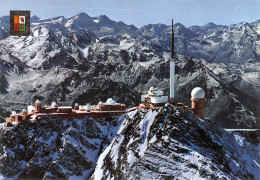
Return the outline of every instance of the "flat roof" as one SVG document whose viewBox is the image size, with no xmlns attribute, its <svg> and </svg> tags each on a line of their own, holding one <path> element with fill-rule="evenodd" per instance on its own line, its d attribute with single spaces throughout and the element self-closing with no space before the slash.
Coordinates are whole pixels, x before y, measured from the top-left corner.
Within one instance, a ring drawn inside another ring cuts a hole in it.
<svg viewBox="0 0 260 180">
<path fill-rule="evenodd" d="M 57 108 L 62 109 L 70 109 L 71 108 L 72 110 L 72 107 L 70 106 L 61 106 Z"/>
</svg>

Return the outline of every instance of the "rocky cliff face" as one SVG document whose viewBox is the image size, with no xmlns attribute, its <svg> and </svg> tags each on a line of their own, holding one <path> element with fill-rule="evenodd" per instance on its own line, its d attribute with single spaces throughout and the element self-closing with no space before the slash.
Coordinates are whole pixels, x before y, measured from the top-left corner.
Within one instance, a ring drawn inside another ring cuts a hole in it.
<svg viewBox="0 0 260 180">
<path fill-rule="evenodd" d="M 91 179 L 169 179 L 173 178 L 188 179 L 200 178 L 205 179 L 216 179 L 220 178 L 227 179 L 231 179 L 235 178 L 242 179 L 257 179 L 259 176 L 259 162 L 255 161 L 258 155 L 257 151 L 252 144 L 248 143 L 239 135 L 233 135 L 223 129 L 212 121 L 199 119 L 189 112 L 183 112 L 171 106 L 162 109 L 158 112 L 154 111 L 136 111 L 128 114 L 122 124 L 111 144 L 108 147 L 100 156 Z"/>
<path fill-rule="evenodd" d="M 0 179 L 5 178 L 42 178 L 46 179 L 53 178 L 75 178 L 79 177 L 83 178 L 87 178 L 94 169 L 99 156 L 106 146 L 109 145 L 124 117 L 124 115 L 120 118 L 109 118 L 105 120 L 95 120 L 91 118 L 79 119 L 61 119 L 57 117 L 45 117 L 38 119 L 34 122 L 28 121 L 21 123 L 9 129 L 4 123 L 0 125 Z"/>
<path fill-rule="evenodd" d="M 12 178 L 16 179 L 27 178 L 47 179 L 51 178 L 90 179 L 166 179 L 171 177 L 189 179 L 193 178 L 212 179 L 222 178 L 227 179 L 257 179 L 259 175 L 259 152 L 256 147 L 239 135 L 228 132 L 212 121 L 199 119 L 191 112 L 184 112 L 171 105 L 167 105 L 159 110 L 136 110 L 118 117 L 113 117 L 105 119 L 94 119 L 90 118 L 76 119 L 61 119 L 57 117 L 49 116 L 43 117 L 34 121 L 26 121 L 12 127 L 6 127 L 6 124 L 0 124 L 0 179 L 7 179 Z"/>
</svg>

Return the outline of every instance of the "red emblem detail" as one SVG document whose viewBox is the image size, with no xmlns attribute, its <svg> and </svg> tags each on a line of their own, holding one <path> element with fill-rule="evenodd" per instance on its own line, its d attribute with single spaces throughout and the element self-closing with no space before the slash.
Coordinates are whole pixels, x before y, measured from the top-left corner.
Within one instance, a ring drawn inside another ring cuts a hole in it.
<svg viewBox="0 0 260 180">
<path fill-rule="evenodd" d="M 14 31 L 20 31 L 19 24 L 17 23 L 15 24 L 14 25 Z"/>
</svg>

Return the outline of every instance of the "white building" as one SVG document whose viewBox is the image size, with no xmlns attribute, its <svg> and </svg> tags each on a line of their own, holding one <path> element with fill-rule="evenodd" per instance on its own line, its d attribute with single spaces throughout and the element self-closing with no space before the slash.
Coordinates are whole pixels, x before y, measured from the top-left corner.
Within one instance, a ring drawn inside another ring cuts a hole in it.
<svg viewBox="0 0 260 180">
<path fill-rule="evenodd" d="M 145 94 L 141 96 L 141 101 L 143 102 L 147 102 L 151 103 L 156 106 L 158 105 L 159 106 L 162 104 L 164 104 L 168 102 L 168 96 L 164 96 L 163 93 L 163 91 L 154 89 L 152 86 L 148 92 L 148 94 Z"/>
</svg>

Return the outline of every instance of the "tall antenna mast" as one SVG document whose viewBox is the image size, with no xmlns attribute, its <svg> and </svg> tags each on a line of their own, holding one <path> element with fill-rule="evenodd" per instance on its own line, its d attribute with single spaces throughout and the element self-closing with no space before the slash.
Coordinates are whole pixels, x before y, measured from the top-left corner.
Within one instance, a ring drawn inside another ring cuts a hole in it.
<svg viewBox="0 0 260 180">
<path fill-rule="evenodd" d="M 173 18 L 172 21 L 172 27 L 171 42 L 171 53 L 170 68 L 170 103 L 172 104 L 174 103 L 175 93 L 175 69 L 174 54 L 174 33 Z"/>
<path fill-rule="evenodd" d="M 171 40 L 171 59 L 174 60 L 174 22 L 172 18 L 172 27 Z"/>
</svg>

